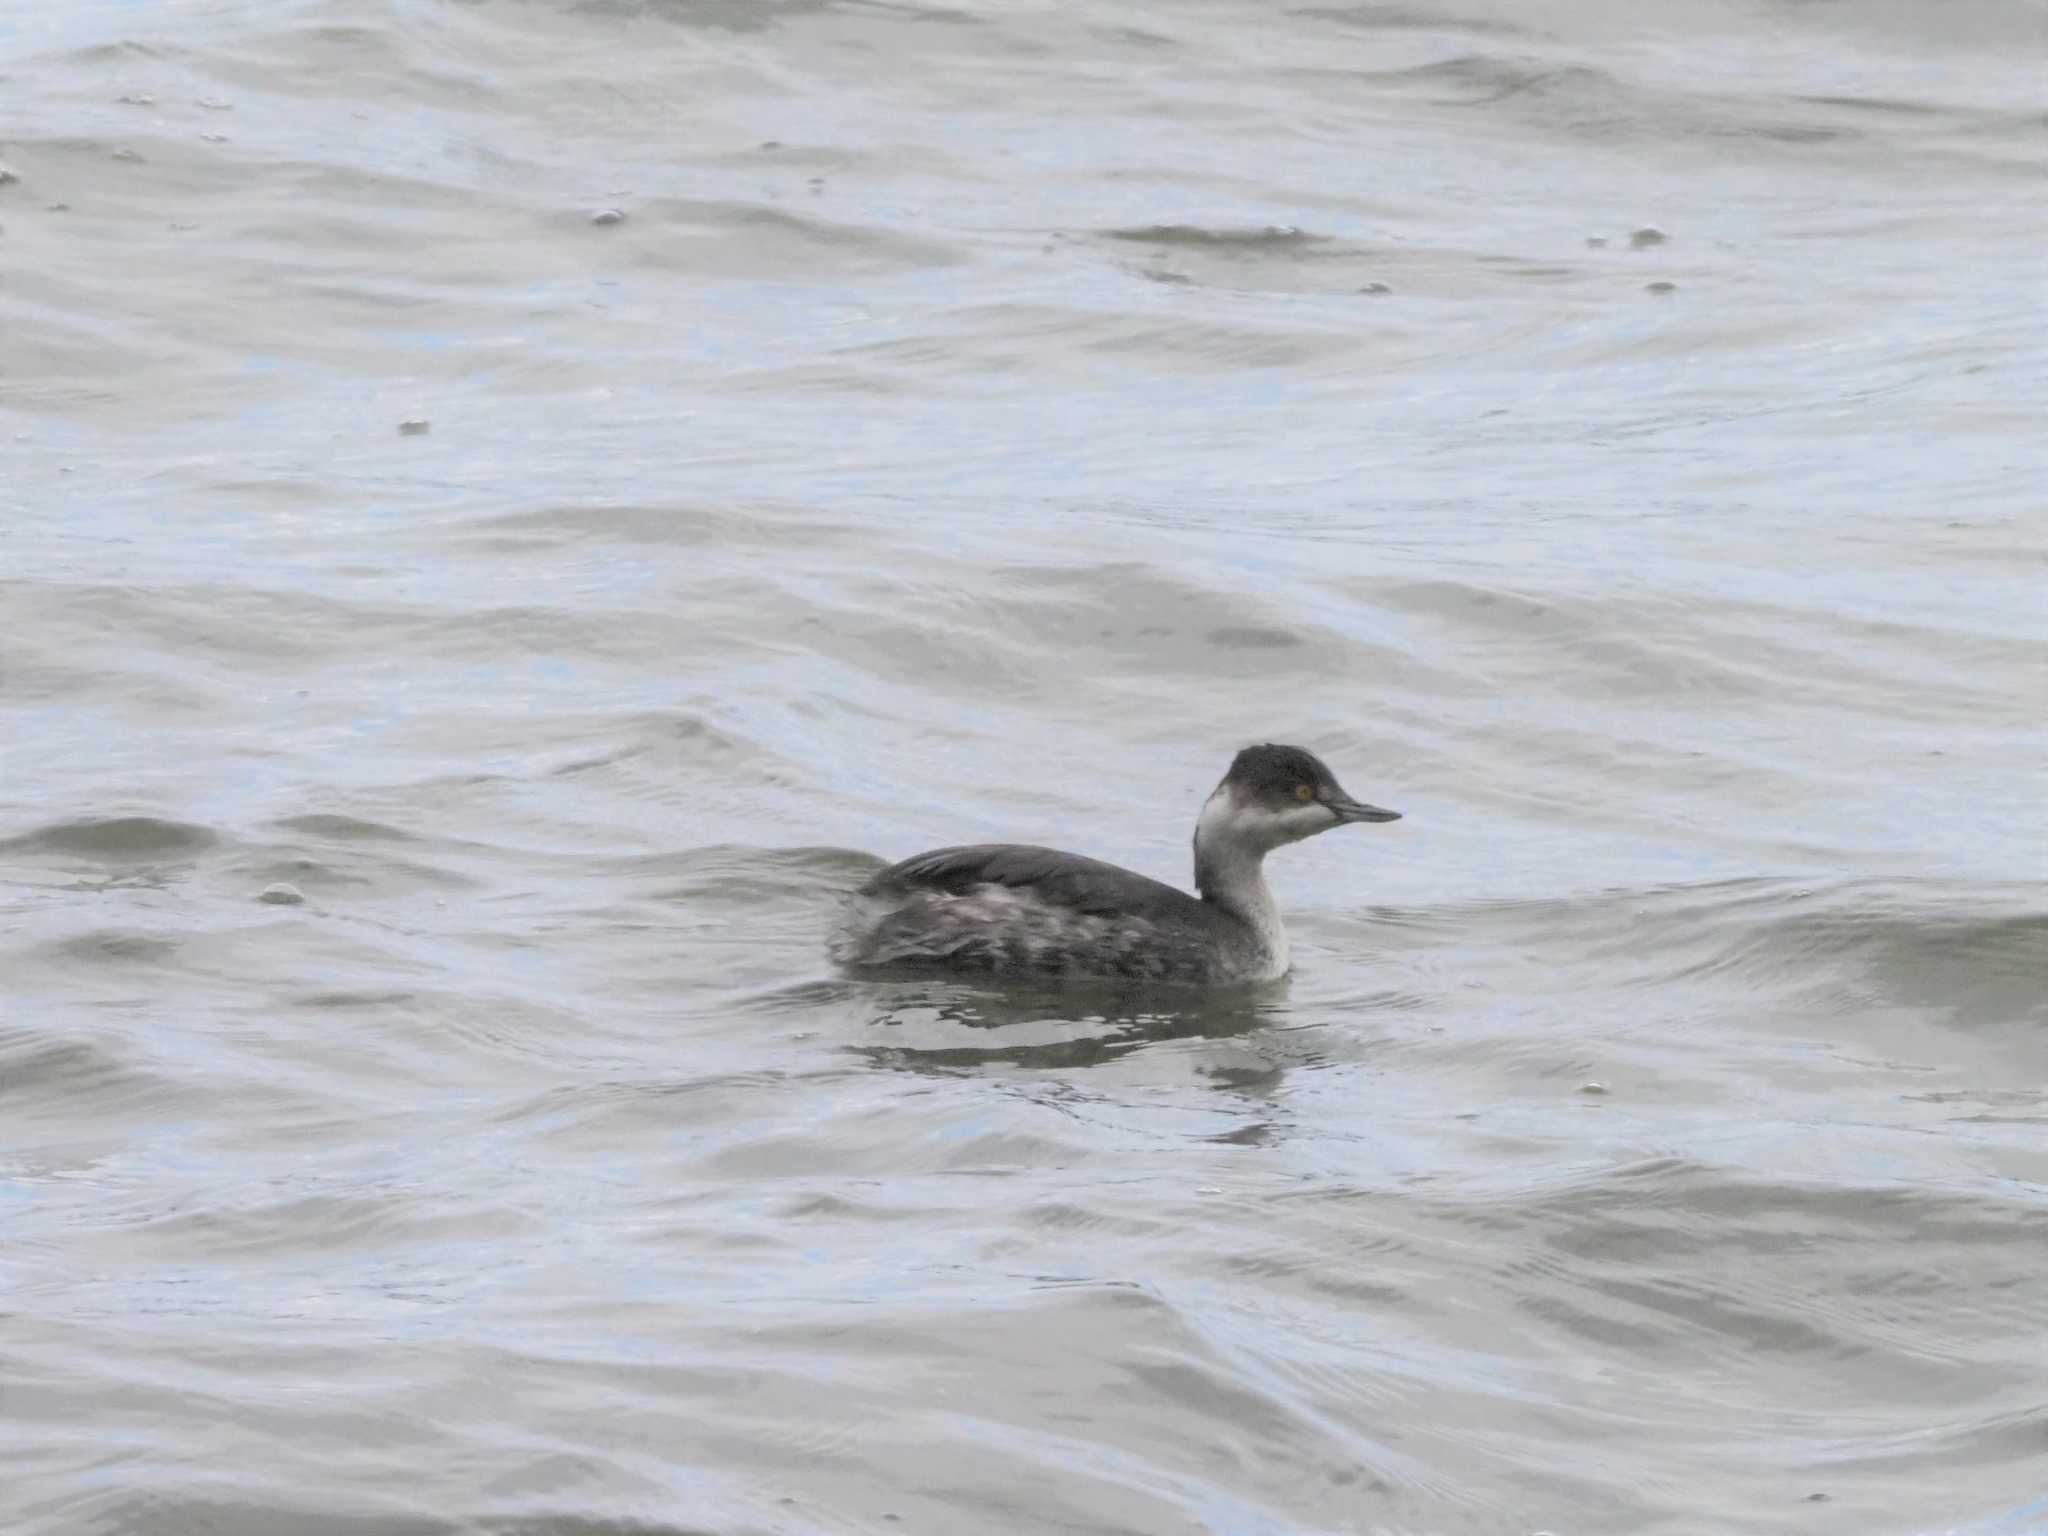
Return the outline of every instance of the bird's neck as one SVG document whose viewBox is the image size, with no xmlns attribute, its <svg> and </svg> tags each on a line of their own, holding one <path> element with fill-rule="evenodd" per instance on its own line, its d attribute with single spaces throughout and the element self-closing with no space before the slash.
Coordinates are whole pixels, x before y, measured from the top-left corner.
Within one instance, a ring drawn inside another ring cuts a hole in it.
<svg viewBox="0 0 2048 1536">
<path fill-rule="evenodd" d="M 1246 924 L 1260 944 L 1284 966 L 1288 947 L 1280 915 L 1263 873 L 1264 850 L 1218 830 L 1206 813 L 1194 839 L 1194 878 L 1202 900 Z"/>
</svg>

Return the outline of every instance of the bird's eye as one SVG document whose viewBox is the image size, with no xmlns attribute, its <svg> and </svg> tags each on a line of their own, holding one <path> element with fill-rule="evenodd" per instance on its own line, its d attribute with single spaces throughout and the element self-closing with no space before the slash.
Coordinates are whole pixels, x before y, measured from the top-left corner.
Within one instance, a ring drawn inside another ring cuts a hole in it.
<svg viewBox="0 0 2048 1536">
<path fill-rule="evenodd" d="M 1306 802 L 1312 799 L 1314 794 L 1313 786 L 1307 783 L 1301 783 L 1296 787 L 1295 796 L 1299 801 Z"/>
</svg>

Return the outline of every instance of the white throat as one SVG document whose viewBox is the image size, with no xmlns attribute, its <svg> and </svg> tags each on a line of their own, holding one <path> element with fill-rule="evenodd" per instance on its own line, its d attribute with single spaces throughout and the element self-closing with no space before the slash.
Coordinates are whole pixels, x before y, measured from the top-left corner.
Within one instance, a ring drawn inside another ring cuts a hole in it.
<svg viewBox="0 0 2048 1536">
<path fill-rule="evenodd" d="M 1249 814 L 1228 789 L 1220 786 L 1204 805 L 1194 836 L 1195 885 L 1204 900 L 1244 922 L 1271 957 L 1272 975 L 1283 973 L 1289 963 L 1289 948 L 1281 918 L 1263 874 L 1263 857 L 1273 843 L 1270 824 Z"/>
</svg>

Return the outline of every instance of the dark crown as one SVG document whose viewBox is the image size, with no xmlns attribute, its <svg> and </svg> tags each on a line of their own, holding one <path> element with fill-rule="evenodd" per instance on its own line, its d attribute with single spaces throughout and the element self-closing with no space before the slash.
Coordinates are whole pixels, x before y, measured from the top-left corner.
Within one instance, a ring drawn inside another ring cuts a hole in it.
<svg viewBox="0 0 2048 1536">
<path fill-rule="evenodd" d="M 1306 783 L 1319 792 L 1335 790 L 1336 782 L 1330 770 L 1311 753 L 1300 747 L 1268 743 L 1248 746 L 1237 754 L 1225 776 L 1225 782 L 1252 796 L 1260 798 L 1280 798 L 1293 796 L 1298 785 Z"/>
</svg>

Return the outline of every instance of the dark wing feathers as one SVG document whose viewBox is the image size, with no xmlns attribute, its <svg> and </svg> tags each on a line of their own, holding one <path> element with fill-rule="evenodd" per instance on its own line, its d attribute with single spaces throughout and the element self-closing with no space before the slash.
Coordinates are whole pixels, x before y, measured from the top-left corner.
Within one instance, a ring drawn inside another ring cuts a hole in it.
<svg viewBox="0 0 2048 1536">
<path fill-rule="evenodd" d="M 1114 865 L 1069 853 L 1029 845 L 995 844 L 944 848 L 917 855 L 878 874 L 866 887 L 871 893 L 891 889 L 934 889 L 957 895 L 981 885 L 997 885 L 1031 892 L 1040 900 L 1081 913 L 1156 918 L 1209 914 L 1203 903 L 1183 891 Z"/>
</svg>

